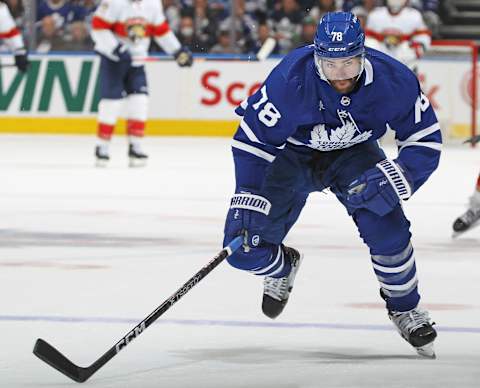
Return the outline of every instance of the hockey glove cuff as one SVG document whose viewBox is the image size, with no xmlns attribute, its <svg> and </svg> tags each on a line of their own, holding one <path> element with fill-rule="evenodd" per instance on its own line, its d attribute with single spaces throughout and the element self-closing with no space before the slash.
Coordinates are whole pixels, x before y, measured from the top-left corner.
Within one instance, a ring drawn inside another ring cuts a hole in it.
<svg viewBox="0 0 480 388">
<path fill-rule="evenodd" d="M 386 159 L 376 164 L 376 167 L 368 170 L 348 186 L 346 199 L 347 204 L 355 208 L 365 208 L 380 216 L 384 216 L 396 207 L 400 200 L 407 200 L 412 194 L 412 187 L 411 180 L 407 171 L 397 161 Z"/>
<path fill-rule="evenodd" d="M 27 53 L 26 49 L 22 48 L 23 49 L 16 50 L 14 54 L 15 65 L 20 72 L 24 73 L 27 71 L 30 64 L 29 59 L 28 61 Z"/>
<path fill-rule="evenodd" d="M 265 226 L 271 207 L 270 201 L 264 197 L 247 192 L 242 192 L 234 195 L 231 200 L 230 207 L 226 220 L 225 229 L 224 245 L 229 243 L 232 239 L 239 235 L 244 235 L 244 250 L 247 251 L 251 248 L 258 247 L 262 241 L 261 237 L 261 233 Z"/>
<path fill-rule="evenodd" d="M 174 56 L 175 60 L 180 67 L 188 67 L 192 66 L 193 62 L 193 56 L 190 50 L 185 46 L 184 46 L 174 53 Z"/>
</svg>

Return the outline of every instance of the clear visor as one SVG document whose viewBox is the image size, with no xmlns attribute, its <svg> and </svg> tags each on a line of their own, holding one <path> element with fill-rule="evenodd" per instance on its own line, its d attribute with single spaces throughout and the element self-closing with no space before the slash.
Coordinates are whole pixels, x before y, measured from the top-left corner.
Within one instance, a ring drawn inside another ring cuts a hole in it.
<svg viewBox="0 0 480 388">
<path fill-rule="evenodd" d="M 359 55 L 350 57 L 336 58 L 326 58 L 315 55 L 315 62 L 317 69 L 326 79 L 331 81 L 357 78 L 363 70 L 363 63 L 364 59 L 363 55 Z"/>
</svg>

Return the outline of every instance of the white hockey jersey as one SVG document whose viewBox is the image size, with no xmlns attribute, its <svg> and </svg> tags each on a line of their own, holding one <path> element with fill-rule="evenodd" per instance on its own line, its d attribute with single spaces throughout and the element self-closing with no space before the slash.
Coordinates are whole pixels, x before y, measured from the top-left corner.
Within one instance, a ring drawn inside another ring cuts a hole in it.
<svg viewBox="0 0 480 388">
<path fill-rule="evenodd" d="M 113 50 L 121 43 L 127 46 L 133 58 L 147 56 L 151 38 L 155 39 L 158 44 L 170 55 L 182 47 L 171 30 L 164 14 L 162 2 L 158 0 L 102 0 L 92 18 L 92 37 L 95 43 L 95 51 L 113 59 Z"/>
<path fill-rule="evenodd" d="M 409 7 L 403 8 L 398 14 L 392 15 L 389 11 L 387 7 L 378 7 L 369 14 L 365 31 L 366 35 L 366 45 L 384 52 L 403 62 L 408 65 L 421 56 L 424 50 L 429 49 L 431 42 L 431 33 L 424 22 L 421 13 L 416 9 Z"/>
<path fill-rule="evenodd" d="M 4 41 L 8 47 L 13 51 L 25 48 L 24 47 L 23 39 L 20 31 L 17 27 L 13 18 L 6 4 L 4 3 L 0 3 L 0 39 Z"/>
</svg>

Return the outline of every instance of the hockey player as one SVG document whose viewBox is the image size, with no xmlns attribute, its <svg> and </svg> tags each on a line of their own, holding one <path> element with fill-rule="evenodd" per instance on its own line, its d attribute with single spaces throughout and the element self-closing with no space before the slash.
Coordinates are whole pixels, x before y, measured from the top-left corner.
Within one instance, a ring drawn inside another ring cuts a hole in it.
<svg viewBox="0 0 480 388">
<path fill-rule="evenodd" d="M 436 334 L 427 312 L 418 307 L 419 296 L 414 252 L 410 239 L 409 222 L 403 212 L 401 202 L 408 199 L 422 186 L 439 163 L 441 144 L 440 127 L 429 100 L 421 91 L 417 78 L 405 65 L 378 51 L 364 47 L 364 34 L 356 17 L 349 12 L 327 13 L 319 23 L 313 44 L 294 50 L 277 65 L 257 92 L 244 101 L 236 110 L 242 118 L 232 143 L 236 180 L 236 189 L 226 219 L 224 241 L 225 245 L 238 235 L 244 235 L 244 247 L 227 259 L 232 266 L 264 277 L 263 312 L 272 319 L 283 312 L 303 256 L 296 250 L 281 243 L 297 219 L 310 193 L 330 188 L 355 222 L 363 240 L 370 249 L 371 259 L 390 318 L 402 336 L 424 356 L 434 357 L 433 344 Z M 387 158 L 377 142 L 388 127 L 395 130 L 399 151 L 396 159 Z"/>
<path fill-rule="evenodd" d="M 477 178 L 476 186 L 472 196 L 470 198 L 469 206 L 466 212 L 459 217 L 455 220 L 453 225 L 454 235 L 455 236 L 468 230 L 477 225 L 480 220 L 480 173 Z"/>
<path fill-rule="evenodd" d="M 92 19 L 92 37 L 95 42 L 95 51 L 101 55 L 100 74 L 100 89 L 101 99 L 99 104 L 98 121 L 98 141 L 95 151 L 98 166 L 105 166 L 109 160 L 109 143 L 118 117 L 122 109 L 122 98 L 126 98 L 126 114 L 129 145 L 128 153 L 131 167 L 145 165 L 148 156 L 141 150 L 140 141 L 144 134 L 148 110 L 148 92 L 145 72 L 143 64 L 137 59 L 147 57 L 150 42 L 152 37 L 168 54 L 172 54 L 180 67 L 191 66 L 193 61 L 191 52 L 186 48 L 182 47 L 174 34 L 170 29 L 164 15 L 162 2 L 158 0 L 102 0 L 97 9 Z"/>
<path fill-rule="evenodd" d="M 24 45 L 23 39 L 19 29 L 18 29 L 12 16 L 6 4 L 0 1 L 0 40 L 4 40 L 7 46 L 10 48 L 14 55 L 15 65 L 19 71 L 23 73 L 28 70 L 29 63 L 27 55 L 27 51 Z"/>
<path fill-rule="evenodd" d="M 384 52 L 392 56 L 407 65 L 413 68 L 417 59 L 424 55 L 425 51 L 431 46 L 431 33 L 424 22 L 421 13 L 416 9 L 408 6 L 408 0 L 386 0 L 386 6 L 376 8 L 369 14 L 365 31 L 366 35 L 366 45 Z"/>
<path fill-rule="evenodd" d="M 466 212 L 464 213 L 455 220 L 453 224 L 454 236 L 455 237 L 464 232 L 480 224 L 480 173 L 478 174 L 476 186 L 472 196 L 470 198 L 469 206 Z M 480 142 L 480 135 L 475 135 L 466 140 L 464 143 L 469 143 L 474 145 Z"/>
</svg>

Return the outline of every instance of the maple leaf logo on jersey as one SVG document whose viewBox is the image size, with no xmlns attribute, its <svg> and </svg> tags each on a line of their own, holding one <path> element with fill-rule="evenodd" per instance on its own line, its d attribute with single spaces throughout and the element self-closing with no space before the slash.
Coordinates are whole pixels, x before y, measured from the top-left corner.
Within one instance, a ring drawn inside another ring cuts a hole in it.
<svg viewBox="0 0 480 388">
<path fill-rule="evenodd" d="M 309 141 L 309 146 L 321 151 L 328 151 L 346 148 L 348 148 L 357 144 L 364 142 L 372 136 L 372 130 L 361 132 L 351 114 L 344 110 L 337 110 L 337 114 L 342 122 L 342 126 L 329 131 L 326 129 L 324 124 L 319 124 L 314 127 L 311 132 L 311 138 Z"/>
</svg>

